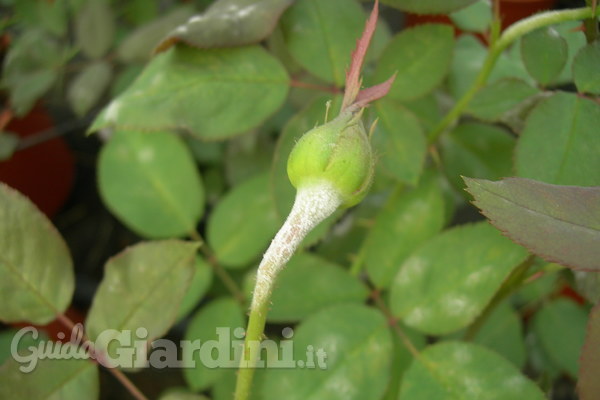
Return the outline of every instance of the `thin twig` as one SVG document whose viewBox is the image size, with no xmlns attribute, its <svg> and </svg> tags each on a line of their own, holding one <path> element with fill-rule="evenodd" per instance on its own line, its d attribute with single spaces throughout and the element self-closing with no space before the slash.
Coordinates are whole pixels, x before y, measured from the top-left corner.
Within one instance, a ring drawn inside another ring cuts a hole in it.
<svg viewBox="0 0 600 400">
<path fill-rule="evenodd" d="M 79 129 L 89 124 L 91 120 L 90 118 L 80 119 L 72 120 L 56 126 L 30 135 L 21 139 L 17 148 L 17 151 L 23 150 L 43 143 L 45 142 L 64 135 L 76 129 Z"/>
<path fill-rule="evenodd" d="M 371 298 L 374 300 L 375 305 L 381 310 L 388 320 L 390 325 L 397 335 L 414 358 L 419 358 L 420 354 L 418 350 L 414 345 L 408 336 L 401 327 L 398 322 L 398 320 L 391 312 L 387 307 L 385 303 L 381 298 L 379 290 L 375 289 L 371 294 Z"/>
<path fill-rule="evenodd" d="M 246 300 L 244 293 L 233 279 L 220 264 L 213 253 L 200 234 L 196 231 L 193 231 L 188 234 L 193 239 L 201 243 L 200 251 L 201 251 L 214 272 L 240 305 L 245 306 Z"/>
<path fill-rule="evenodd" d="M 14 115 L 11 109 L 9 108 L 5 108 L 0 114 L 0 131 L 4 131 L 6 127 L 10 122 L 13 119 Z"/>
<path fill-rule="evenodd" d="M 106 368 L 130 393 L 136 400 L 149 400 L 123 372 L 116 368 Z M 98 353 L 95 349 L 84 333 L 81 339 L 88 344 L 84 347 L 89 355 L 93 356 L 90 361 L 100 365 L 102 365 L 97 361 Z M 72 331 L 75 329 L 75 323 L 64 314 L 57 314 L 57 320 L 68 329 Z"/>
<path fill-rule="evenodd" d="M 140 400 L 149 400 L 135 385 L 123 372 L 116 368 L 110 368 L 109 371 L 130 393 L 135 399 Z"/>
</svg>

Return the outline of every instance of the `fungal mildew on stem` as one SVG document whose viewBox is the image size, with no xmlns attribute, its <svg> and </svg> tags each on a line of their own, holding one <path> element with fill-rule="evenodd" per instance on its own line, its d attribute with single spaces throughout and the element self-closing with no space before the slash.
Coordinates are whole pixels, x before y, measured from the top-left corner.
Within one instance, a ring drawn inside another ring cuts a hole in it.
<svg viewBox="0 0 600 400">
<path fill-rule="evenodd" d="M 346 76 L 346 86 L 340 114 L 334 119 L 314 128 L 303 135 L 293 149 L 288 160 L 288 177 L 297 190 L 294 204 L 288 217 L 265 253 L 258 269 L 249 320 L 235 393 L 235 400 L 248 400 L 255 365 L 260 355 L 259 346 L 266 321 L 266 316 L 271 295 L 278 274 L 284 267 L 307 234 L 340 207 L 349 207 L 359 203 L 368 191 L 373 177 L 374 164 L 370 142 L 362 121 L 362 110 L 371 102 L 386 95 L 394 81 L 394 76 L 383 83 L 360 91 L 361 84 L 360 73 L 364 59 L 376 26 L 378 11 L 377 0 L 351 58 L 351 64 Z"/>
<path fill-rule="evenodd" d="M 324 182 L 310 186 L 305 186 L 298 190 L 293 208 L 282 227 L 276 235 L 264 256 L 258 269 L 251 309 L 259 309 L 261 304 L 268 301 L 276 276 L 289 260 L 305 236 L 323 220 L 333 213 L 341 204 L 341 198 L 336 189 Z"/>
</svg>

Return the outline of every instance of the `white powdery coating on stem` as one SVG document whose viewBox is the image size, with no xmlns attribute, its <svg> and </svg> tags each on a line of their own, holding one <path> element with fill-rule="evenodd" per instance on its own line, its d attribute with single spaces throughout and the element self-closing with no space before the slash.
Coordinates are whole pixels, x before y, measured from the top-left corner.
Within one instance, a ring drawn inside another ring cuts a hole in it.
<svg viewBox="0 0 600 400">
<path fill-rule="evenodd" d="M 264 303 L 269 298 L 277 275 L 289 260 L 306 235 L 322 221 L 333 213 L 341 204 L 341 200 L 337 190 L 325 181 L 304 187 L 298 189 L 293 207 L 288 217 L 265 253 L 257 271 L 256 283 L 251 308 L 253 310 L 258 310 L 260 305 Z"/>
</svg>

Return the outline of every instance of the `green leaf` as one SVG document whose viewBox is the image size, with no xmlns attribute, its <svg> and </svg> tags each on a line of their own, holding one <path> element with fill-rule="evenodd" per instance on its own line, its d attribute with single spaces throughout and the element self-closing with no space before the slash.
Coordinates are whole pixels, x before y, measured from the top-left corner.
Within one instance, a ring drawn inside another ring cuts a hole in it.
<svg viewBox="0 0 600 400">
<path fill-rule="evenodd" d="M 31 201 L 12 188 L 0 183 L 0 247 L 0 320 L 8 323 L 25 321 L 42 325 L 54 320 L 58 314 L 63 313 L 70 304 L 74 289 L 74 278 L 72 260 L 65 242 L 50 221 L 37 208 Z"/>
<path fill-rule="evenodd" d="M 96 293 L 85 323 L 87 336 L 95 343 L 95 348 L 107 352 L 112 357 L 117 357 L 114 351 L 124 350 L 125 343 L 121 343 L 115 339 L 124 331 L 131 331 L 132 340 L 146 340 L 151 341 L 165 334 L 175 321 L 183 297 L 194 272 L 195 254 L 199 244 L 174 240 L 145 242 L 130 247 L 109 260 L 105 266 L 104 276 Z M 136 362 L 125 356 L 125 362 Z M 107 336 L 106 330 L 116 330 Z M 118 365 L 122 367 L 133 367 L 133 365 Z M 145 330 L 146 335 L 142 335 L 140 330 Z M 121 344 L 121 349 L 116 348 Z"/>
<path fill-rule="evenodd" d="M 224 162 L 224 148 L 226 143 L 220 142 L 206 142 L 198 139 L 198 138 L 190 136 L 185 136 L 186 143 L 198 163 L 219 166 Z"/>
<path fill-rule="evenodd" d="M 515 168 L 519 176 L 543 181 L 549 183 L 567 185 L 590 186 L 600 186 L 600 136 L 598 136 L 596 127 L 600 125 L 600 105 L 591 100 L 569 93 L 559 92 L 551 97 L 539 103 L 529 115 L 525 126 L 517 145 L 515 155 Z"/>
<path fill-rule="evenodd" d="M 299 321 L 326 307 L 334 304 L 351 302 L 360 303 L 365 301 L 368 296 L 368 290 L 359 280 L 337 265 L 309 253 L 300 253 L 293 256 L 286 267 L 278 274 L 277 283 L 272 295 L 271 301 L 272 305 L 267 317 L 267 321 L 278 323 Z M 254 283 L 255 274 L 251 274 L 252 279 L 248 279 L 245 288 L 250 298 Z"/>
<path fill-rule="evenodd" d="M 438 100 L 434 93 L 429 93 L 431 94 L 407 102 L 403 102 L 402 105 L 416 115 L 422 127 L 427 131 L 428 131 L 434 128 L 442 117 L 443 117 Z"/>
<path fill-rule="evenodd" d="M 358 2 L 354 0 L 297 0 L 284 14 L 281 20 L 281 25 L 285 41 L 289 51 L 299 64 L 316 76 L 326 81 L 341 86 L 345 83 L 345 72 L 350 62 L 350 55 L 363 28 L 366 19 L 364 11 Z"/>
<path fill-rule="evenodd" d="M 485 222 L 480 223 L 460 226 L 446 231 L 430 240 L 420 247 L 404 262 L 391 287 L 390 300 L 392 312 L 410 326 L 422 332 L 434 335 L 447 334 L 465 327 L 475 319 L 490 301 L 511 271 L 527 257 L 526 251 L 513 243 L 490 225 Z"/>
<path fill-rule="evenodd" d="M 51 88 L 58 78 L 58 71 L 65 59 L 64 51 L 60 44 L 41 31 L 37 30 L 29 30 L 21 36 L 12 44 L 5 58 L 3 68 L 2 85 L 9 90 L 11 107 L 18 116 L 23 116 L 32 108 L 36 101 L 40 98 Z"/>
<path fill-rule="evenodd" d="M 448 85 L 450 92 L 455 99 L 459 99 L 467 92 L 474 82 L 482 67 L 488 52 L 488 48 L 476 37 L 470 34 L 462 34 L 456 41 L 448 81 Z M 491 84 L 502 78 L 518 78 L 528 82 L 533 81 L 528 74 L 524 66 L 520 55 L 518 51 L 518 46 L 514 46 L 508 50 L 501 53 L 497 60 L 487 83 Z"/>
<path fill-rule="evenodd" d="M 10 159 L 16 150 L 20 140 L 18 135 L 10 132 L 6 132 L 0 131 L 0 161 L 4 161 Z"/>
<path fill-rule="evenodd" d="M 418 14 L 446 14 L 458 10 L 478 1 L 476 0 L 382 0 L 382 3 L 400 9 L 400 10 Z"/>
<path fill-rule="evenodd" d="M 486 121 L 497 121 L 502 119 L 505 115 L 513 110 L 538 92 L 537 90 L 522 80 L 514 78 L 503 78 L 481 89 L 475 96 L 467 108 L 467 113 Z"/>
<path fill-rule="evenodd" d="M 445 400 L 473 399 L 482 400 L 512 400 L 517 399 L 542 400 L 546 398 L 537 386 L 523 375 L 509 362 L 495 353 L 479 345 L 457 342 L 442 342 L 426 348 L 405 374 L 399 399 L 408 400 L 428 400 L 432 399 Z"/>
<path fill-rule="evenodd" d="M 514 138 L 504 129 L 496 126 L 480 123 L 469 122 L 458 125 L 450 134 L 444 136 L 441 141 L 442 145 L 441 152 L 445 173 L 452 185 L 459 191 L 463 189 L 462 175 L 484 178 L 496 179 L 512 175 L 512 155 L 515 144 Z"/>
<path fill-rule="evenodd" d="M 145 0 L 131 0 L 126 3 L 123 3 L 121 7 L 124 18 L 135 26 L 137 26 L 152 20 L 158 19 L 159 13 L 163 10 L 159 10 L 160 6 L 157 2 L 149 2 Z"/>
<path fill-rule="evenodd" d="M 269 192 L 269 178 L 267 174 L 261 174 L 243 182 L 234 188 L 216 205 L 209 218 L 207 228 L 207 239 L 216 256 L 217 260 L 227 268 L 244 268 L 263 253 L 279 228 L 279 222 L 276 215 L 274 204 Z"/>
<path fill-rule="evenodd" d="M 497 182 L 465 178 L 469 191 L 475 198 L 475 205 L 480 208 L 495 226 L 516 242 L 521 244 L 534 253 L 549 261 L 554 261 L 578 269 L 588 269 L 599 270 L 600 250 L 598 246 L 600 239 L 600 188 L 573 187 L 552 185 L 521 178 L 510 178 Z"/>
<path fill-rule="evenodd" d="M 229 183 L 234 186 L 255 175 L 261 173 L 266 172 L 270 169 L 273 156 L 274 144 L 271 136 L 265 133 L 251 132 L 251 133 L 230 139 L 226 144 L 225 155 L 224 160 L 225 174 Z"/>
<path fill-rule="evenodd" d="M 191 341 L 198 341 L 205 346 L 210 345 L 212 341 L 218 341 L 217 349 L 219 356 L 228 360 L 233 358 L 233 351 L 230 340 L 239 340 L 240 336 L 236 336 L 236 331 L 242 330 L 245 324 L 242 311 L 237 303 L 232 298 L 221 298 L 202 308 L 191 320 L 185 333 L 184 340 Z M 200 351 L 194 351 L 192 360 L 195 366 L 194 368 L 186 367 L 182 372 L 189 387 L 194 391 L 201 391 L 210 387 L 226 373 L 227 368 L 210 368 L 202 361 Z M 228 330 L 224 333 L 217 331 L 220 327 Z M 231 355 L 225 354 L 228 348 Z M 217 357 L 211 353 L 209 357 Z"/>
<path fill-rule="evenodd" d="M 0 379 L 3 383 L 0 387 L 0 398 L 5 399 L 66 400 L 95 399 L 99 398 L 99 375 L 97 365 L 88 359 L 50 359 L 46 358 L 38 360 L 35 368 L 31 372 L 25 373 L 19 369 L 20 365 L 13 358 L 0 367 Z M 62 343 L 62 351 L 68 354 L 74 354 L 81 358 L 86 356 L 80 349 L 67 343 Z M 45 343 L 54 347 L 57 343 Z"/>
<path fill-rule="evenodd" d="M 52 34 L 61 37 L 65 35 L 69 24 L 67 19 L 69 8 L 69 4 L 64 0 L 45 1 L 31 0 L 20 0 L 15 2 L 14 6 L 15 18 L 21 23 L 25 24 L 28 29 L 33 29 L 42 28 Z"/>
<path fill-rule="evenodd" d="M 399 100 L 408 100 L 420 97 L 430 92 L 441 83 L 449 70 L 452 58 L 452 53 L 454 45 L 454 36 L 452 28 L 448 25 L 436 24 L 428 24 L 402 31 L 393 38 L 384 51 L 378 64 L 376 72 L 376 79 L 381 82 L 397 72 L 396 78 L 388 95 L 391 98 Z"/>
<path fill-rule="evenodd" d="M 558 299 L 554 301 L 546 304 L 535 316 L 533 320 L 533 330 L 535 334 L 539 339 L 542 347 L 552 363 L 556 365 L 573 377 L 577 378 L 579 369 L 579 357 L 585 340 L 585 336 L 587 320 L 587 314 L 585 310 L 570 300 L 562 299 Z"/>
<path fill-rule="evenodd" d="M 315 400 L 319 399 L 338 400 L 376 400 L 382 396 L 389 381 L 393 344 L 386 319 L 378 311 L 361 305 L 345 304 L 330 307 L 310 316 L 299 325 L 293 337 L 294 361 L 307 361 L 307 349 L 313 348 L 315 368 L 267 369 L 260 399 L 265 400 L 285 399 L 289 400 Z M 321 348 L 326 354 L 326 369 L 319 369 L 317 352 Z"/>
<path fill-rule="evenodd" d="M 591 303 L 596 304 L 600 302 L 600 274 L 596 271 L 574 271 L 575 281 L 576 287 L 576 291 Z"/>
<path fill-rule="evenodd" d="M 170 389 L 163 393 L 159 398 L 159 400 L 209 400 L 207 397 L 189 392 L 185 389 L 177 388 L 173 388 L 175 389 Z"/>
<path fill-rule="evenodd" d="M 122 94 L 135 80 L 139 76 L 143 69 L 143 66 L 136 64 L 133 64 L 126 66 L 120 71 L 116 75 L 112 82 L 109 94 L 111 98 L 116 97 Z"/>
<path fill-rule="evenodd" d="M 194 308 L 207 292 L 211 285 L 213 278 L 212 270 L 210 266 L 199 254 L 196 258 L 195 267 L 195 272 L 192 280 L 181 302 L 178 314 L 178 321 L 184 317 Z"/>
<path fill-rule="evenodd" d="M 515 292 L 511 298 L 511 302 L 518 308 L 522 308 L 534 305 L 540 300 L 538 299 L 549 297 L 556 290 L 558 274 L 554 271 L 549 271 L 544 269 L 544 273 L 538 278 L 522 286 Z M 546 264 L 554 266 L 558 264 Z"/>
<path fill-rule="evenodd" d="M 519 369 L 523 368 L 526 360 L 526 353 L 525 344 L 523 336 L 523 329 L 520 317 L 507 303 L 503 303 L 494 310 L 489 316 L 486 322 L 477 333 L 473 341 L 478 344 L 485 346 L 503 356 L 514 364 Z"/>
<path fill-rule="evenodd" d="M 188 5 L 175 8 L 166 14 L 143 25 L 131 32 L 121 43 L 117 49 L 117 58 L 124 63 L 141 62 L 145 62 L 151 58 L 152 52 L 161 39 L 179 25 L 185 23 L 194 13 L 194 9 Z M 144 0 L 144 5 L 147 9 L 148 2 Z"/>
<path fill-rule="evenodd" d="M 157 51 L 164 51 L 177 42 L 182 42 L 200 48 L 213 48 L 237 46 L 257 43 L 269 36 L 284 10 L 292 4 L 293 0 L 217 0 L 211 4 L 203 14 L 192 17 L 186 23 L 181 25 L 167 35 L 158 46 Z"/>
<path fill-rule="evenodd" d="M 360 5 L 354 0 L 330 0 L 326 1 L 312 0 L 298 0 L 284 14 L 281 20 L 281 25 L 284 39 L 290 53 L 296 61 L 314 75 L 326 81 L 342 86 L 346 79 L 346 68 L 349 64 L 350 56 L 365 22 L 365 15 Z"/>
<path fill-rule="evenodd" d="M 392 101 L 385 99 L 376 103 L 376 111 L 378 118 L 377 129 L 372 138 L 373 147 L 379 158 L 377 166 L 381 168 L 384 172 L 400 181 L 413 185 L 417 183 L 423 169 L 427 147 L 424 132 L 416 116 L 401 105 Z"/>
<path fill-rule="evenodd" d="M 366 270 L 372 282 L 379 288 L 389 288 L 402 263 L 421 245 L 440 231 L 444 224 L 444 200 L 440 189 L 435 180 L 430 177 L 424 178 L 418 187 L 410 191 L 396 190 L 390 197 L 387 203 L 377 215 L 364 243 Z"/>
<path fill-rule="evenodd" d="M 600 65 L 600 42 L 594 42 L 581 49 L 577 54 L 573 62 L 573 77 L 576 85 L 579 92 L 600 95 L 600 78 L 597 67 Z"/>
<path fill-rule="evenodd" d="M 484 33 L 488 30 L 492 21 L 492 11 L 491 2 L 488 0 L 479 0 L 481 1 L 476 1 L 468 7 L 452 13 L 449 16 L 452 21 L 458 28 L 464 31 Z"/>
<path fill-rule="evenodd" d="M 280 63 L 259 46 L 253 46 L 230 49 L 197 50 L 186 46 L 178 46 L 154 57 L 140 76 L 121 96 L 111 102 L 96 120 L 89 131 L 94 131 L 110 126 L 150 130 L 184 129 L 203 139 L 221 139 L 245 132 L 257 126 L 281 106 L 288 92 L 288 76 Z"/>
<path fill-rule="evenodd" d="M 581 21 L 568 21 L 552 26 L 560 35 L 560 36 L 566 40 L 568 47 L 568 56 L 566 65 L 561 74 L 553 84 L 569 84 L 573 82 L 572 65 L 575 57 L 579 50 L 586 45 L 586 39 L 584 31 L 581 27 L 582 25 Z"/>
<path fill-rule="evenodd" d="M 381 400 L 397 400 L 399 395 L 403 375 L 409 367 L 413 361 L 413 357 L 402 340 L 400 339 L 399 335 L 396 334 L 392 336 L 394 346 L 393 353 L 393 358 L 391 370 L 391 374 L 392 378 L 389 383 L 386 394 Z M 404 325 L 399 321 L 397 321 L 401 328 L 417 351 L 423 349 L 426 345 L 426 337 L 419 333 Z"/>
<path fill-rule="evenodd" d="M 204 191 L 200 177 L 191 154 L 179 137 L 170 132 L 151 132 L 117 131 L 103 148 L 99 158 L 98 171 L 99 189 L 104 202 L 111 211 L 130 228 L 140 235 L 151 238 L 173 237 L 185 235 L 195 231 L 195 227 L 203 213 Z"/>
<path fill-rule="evenodd" d="M 567 62 L 568 58 L 568 44 L 555 29 L 550 27 L 536 30 L 524 36 L 521 40 L 521 52 L 524 64 L 530 75 L 542 85 L 547 85 L 553 82 L 560 74 Z"/>
<path fill-rule="evenodd" d="M 97 104 L 110 82 L 112 77 L 112 66 L 107 62 L 103 61 L 99 61 L 87 65 L 73 80 L 70 84 L 68 89 L 67 96 L 70 106 L 77 115 L 82 116 L 86 114 L 93 106 Z"/>
<path fill-rule="evenodd" d="M 577 385 L 578 393 L 581 400 L 593 400 L 596 395 L 600 392 L 600 380 L 598 380 L 598 375 L 600 371 L 600 359 L 597 354 L 600 348 L 600 306 L 596 305 L 590 313 L 585 340 L 581 353 L 580 361 L 579 378 Z"/>
<path fill-rule="evenodd" d="M 116 29 L 114 16 L 108 0 L 88 0 L 79 11 L 75 19 L 75 33 L 76 43 L 87 56 L 93 59 L 98 59 L 104 56 L 112 46 Z"/>
<path fill-rule="evenodd" d="M 38 336 L 34 338 L 31 331 L 23 336 L 21 331 L 14 328 L 8 329 L 0 332 L 0 365 L 5 364 L 13 355 L 12 345 L 13 340 L 16 340 L 15 346 L 18 353 L 27 355 L 27 352 L 31 353 L 29 348 L 33 347 L 37 348 L 40 342 L 50 341 L 43 331 L 38 331 Z M 15 337 L 18 333 L 20 337 Z"/>
</svg>

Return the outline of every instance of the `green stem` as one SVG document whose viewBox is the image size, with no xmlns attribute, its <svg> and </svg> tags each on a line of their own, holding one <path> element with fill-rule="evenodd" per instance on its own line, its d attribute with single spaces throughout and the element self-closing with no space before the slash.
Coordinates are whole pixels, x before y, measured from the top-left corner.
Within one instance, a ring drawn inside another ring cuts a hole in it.
<svg viewBox="0 0 600 400">
<path fill-rule="evenodd" d="M 550 11 L 534 15 L 528 18 L 522 20 L 508 27 L 491 46 L 483 65 L 479 73 L 471 86 L 467 91 L 455 104 L 452 108 L 445 116 L 427 135 L 429 143 L 431 144 L 437 141 L 442 133 L 456 121 L 461 115 L 475 95 L 487 82 L 498 58 L 503 51 L 514 42 L 521 37 L 537 29 L 547 26 L 557 24 L 562 22 L 587 19 L 598 16 L 600 9 L 593 10 L 589 7 L 556 11 Z"/>
<path fill-rule="evenodd" d="M 527 275 L 528 270 L 533 264 L 535 260 L 535 256 L 530 256 L 513 270 L 501 287 L 484 310 L 470 326 L 464 335 L 464 339 L 469 341 L 473 340 L 481 328 L 499 304 L 503 302 L 508 296 L 521 286 Z"/>
<path fill-rule="evenodd" d="M 486 83 L 492 71 L 496 61 L 500 54 L 500 52 L 494 52 L 491 48 L 477 77 L 476 77 L 474 82 L 464 95 L 457 101 L 453 107 L 435 127 L 430 132 L 427 136 L 429 144 L 436 142 L 441 134 L 458 119 L 475 95 Z"/>
<path fill-rule="evenodd" d="M 238 374 L 234 398 L 236 400 L 244 400 L 250 398 L 250 391 L 255 371 L 254 367 L 260 358 L 260 344 L 265 326 L 270 296 L 270 292 L 269 295 L 262 304 L 251 310 L 247 329 L 242 358 L 242 363 L 246 363 L 245 367 L 241 365 Z"/>
</svg>

